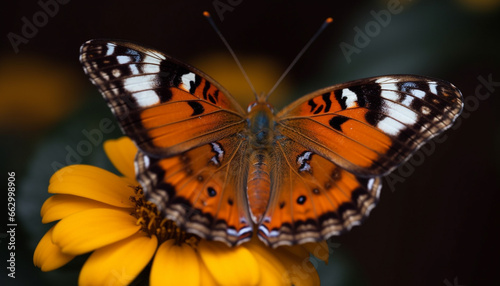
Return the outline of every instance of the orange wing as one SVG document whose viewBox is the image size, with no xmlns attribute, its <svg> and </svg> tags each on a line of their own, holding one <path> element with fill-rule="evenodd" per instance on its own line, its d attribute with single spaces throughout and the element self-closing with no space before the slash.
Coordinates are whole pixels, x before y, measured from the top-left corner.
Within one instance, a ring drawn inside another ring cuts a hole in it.
<svg viewBox="0 0 500 286">
<path fill-rule="evenodd" d="M 271 175 L 273 182 L 269 207 L 258 228 L 258 236 L 267 244 L 273 247 L 324 240 L 351 228 L 367 216 L 378 200 L 381 183 L 380 177 L 368 178 L 363 178 L 356 176 L 317 154 L 306 149 L 292 140 L 283 138 L 277 142 L 275 153 L 274 171 Z"/>
<path fill-rule="evenodd" d="M 126 42 L 99 40 L 91 40 L 82 45 L 80 59 L 91 81 L 97 86 L 120 123 L 124 133 L 132 139 L 142 151 L 154 156 L 171 156 L 198 146 L 204 145 L 240 131 L 245 125 L 244 112 L 227 91 L 212 79 L 200 71 L 157 51 Z"/>
<path fill-rule="evenodd" d="M 273 147 L 273 157 L 271 197 L 267 210 L 258 228 L 258 235 L 265 242 L 273 247 L 291 244 L 323 240 L 350 228 L 366 217 L 377 201 L 381 185 L 381 177 L 395 168 L 410 157 L 422 144 L 451 126 L 460 113 L 463 105 L 460 92 L 451 83 L 424 77 L 395 75 L 364 79 L 330 87 L 310 94 L 293 103 L 276 116 L 276 141 Z"/>
<path fill-rule="evenodd" d="M 246 128 L 245 113 L 226 90 L 204 73 L 157 51 L 126 42 L 99 40 L 90 40 L 81 47 L 81 61 L 92 82 L 98 87 L 120 124 L 125 134 L 135 142 L 139 149 L 136 159 L 136 175 L 150 201 L 154 202 L 166 217 L 173 220 L 188 231 L 204 238 L 223 241 L 231 245 L 239 244 L 250 239 L 253 230 L 248 215 L 244 186 L 247 170 L 242 162 L 247 142 L 241 139 L 241 132 Z"/>
<path fill-rule="evenodd" d="M 317 91 L 298 100 L 280 112 L 277 116 L 278 132 L 302 145 L 307 149 L 328 159 L 340 167 L 360 176 L 379 176 L 387 174 L 406 160 L 424 143 L 451 126 L 460 113 L 463 105 L 461 93 L 450 83 L 426 77 L 405 75 L 390 75 L 359 80 L 337 85 Z"/>
<path fill-rule="evenodd" d="M 173 157 L 156 159 L 139 152 L 137 156 L 138 177 L 144 188 L 155 191 L 148 192 L 148 199 L 157 205 L 162 211 L 166 217 L 175 221 L 186 228 L 188 232 L 196 234 L 205 239 L 222 241 L 230 245 L 236 245 L 249 240 L 253 232 L 252 223 L 249 218 L 244 190 L 244 185 L 248 171 L 246 165 L 241 163 L 247 145 L 246 141 L 238 140 L 238 135 L 234 135 L 196 148 Z"/>
</svg>

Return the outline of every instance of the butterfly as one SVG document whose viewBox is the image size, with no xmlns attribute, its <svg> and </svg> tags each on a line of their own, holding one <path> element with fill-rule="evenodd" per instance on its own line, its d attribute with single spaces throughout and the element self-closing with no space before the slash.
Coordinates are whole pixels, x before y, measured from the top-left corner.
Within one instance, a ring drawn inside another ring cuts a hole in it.
<svg viewBox="0 0 500 286">
<path fill-rule="evenodd" d="M 166 218 L 173 220 L 182 228 L 205 239 L 221 241 L 233 247 L 247 241 L 255 234 L 268 246 L 273 247 L 325 240 L 357 225 L 368 215 L 378 201 L 383 177 L 407 160 L 419 147 L 451 126 L 463 108 L 462 94 L 452 83 L 427 77 L 410 75 L 388 75 L 357 80 L 331 86 L 308 94 L 278 112 L 267 102 L 265 95 L 258 95 L 245 111 L 225 89 L 209 76 L 197 69 L 158 51 L 125 41 L 89 40 L 81 46 L 80 60 L 92 83 L 97 86 L 119 123 L 124 133 L 134 141 L 138 148 L 135 162 L 136 176 L 148 200 L 154 203 Z"/>
</svg>

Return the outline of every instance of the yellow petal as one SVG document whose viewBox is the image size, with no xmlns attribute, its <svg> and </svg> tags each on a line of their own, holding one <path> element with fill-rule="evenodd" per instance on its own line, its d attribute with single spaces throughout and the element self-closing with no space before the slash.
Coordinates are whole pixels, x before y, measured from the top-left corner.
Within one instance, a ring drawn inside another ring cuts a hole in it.
<svg viewBox="0 0 500 286">
<path fill-rule="evenodd" d="M 260 267 L 261 275 L 261 279 L 259 285 L 291 285 L 291 282 L 287 272 L 284 266 L 280 261 L 274 254 L 272 249 L 264 245 L 259 241 L 252 241 L 243 245 L 243 247 L 249 249 Z"/>
<path fill-rule="evenodd" d="M 175 244 L 175 240 L 171 239 L 161 244 L 156 254 L 152 267 L 150 277 L 150 285 L 200 285 L 200 261 L 192 247 L 187 244 L 177 245 Z"/>
<path fill-rule="evenodd" d="M 48 198 L 44 203 L 41 209 L 42 223 L 48 223 L 54 221 L 59 220 L 70 215 L 81 211 L 90 209 L 95 208 L 115 208 L 110 205 L 93 200 L 84 198 L 78 196 L 70 195 L 55 195 Z"/>
<path fill-rule="evenodd" d="M 127 285 L 131 283 L 150 261 L 154 254 L 157 247 L 157 240 L 156 236 L 149 237 L 144 233 L 140 232 L 130 237 L 99 249 L 93 252 L 85 263 L 80 273 L 79 280 L 79 285 Z"/>
<path fill-rule="evenodd" d="M 260 280 L 260 269 L 256 260 L 248 249 L 241 247 L 233 247 L 231 248 L 219 242 L 201 240 L 198 246 L 198 250 L 204 263 L 219 285 L 257 285 Z"/>
<path fill-rule="evenodd" d="M 302 245 L 306 250 L 317 258 L 325 262 L 325 264 L 328 264 L 329 253 L 329 249 L 328 244 L 325 240 L 320 242 L 314 243 L 307 243 Z"/>
<path fill-rule="evenodd" d="M 120 173 L 129 178 L 135 179 L 135 174 L 134 163 L 136 154 L 138 149 L 130 138 L 126 137 L 122 137 L 115 140 L 109 140 L 105 141 L 103 146 L 106 153 L 111 162 Z"/>
<path fill-rule="evenodd" d="M 50 178 L 49 193 L 69 194 L 91 199 L 119 207 L 133 207 L 129 197 L 134 196 L 134 186 L 127 180 L 103 169 L 92 166 L 84 165 L 71 165 L 60 169 Z"/>
<path fill-rule="evenodd" d="M 51 271 L 60 267 L 72 260 L 76 256 L 67 254 L 61 252 L 60 248 L 56 245 L 52 243 L 52 237 L 54 226 L 42 237 L 36 248 L 34 253 L 33 260 L 34 265 L 38 267 L 43 271 Z"/>
<path fill-rule="evenodd" d="M 210 272 L 199 256 L 198 257 L 198 258 L 200 266 L 200 281 L 202 286 L 216 286 L 218 285 L 214 278 L 211 274 Z"/>
<path fill-rule="evenodd" d="M 54 243 L 61 247 L 61 250 L 65 253 L 77 255 L 85 253 L 121 240 L 130 236 L 139 231 L 140 226 L 136 225 L 137 219 L 129 214 L 129 212 L 125 211 L 110 209 L 101 208 L 97 209 L 92 209 L 76 213 L 63 219 L 56 224 L 52 237 Z"/>
<path fill-rule="evenodd" d="M 274 253 L 284 265 L 292 282 L 292 284 L 296 286 L 307 285 L 320 285 L 320 280 L 317 272 L 315 267 L 309 260 L 309 255 L 305 256 L 300 256 L 293 253 L 288 249 L 284 247 L 280 247 L 276 249 Z"/>
</svg>

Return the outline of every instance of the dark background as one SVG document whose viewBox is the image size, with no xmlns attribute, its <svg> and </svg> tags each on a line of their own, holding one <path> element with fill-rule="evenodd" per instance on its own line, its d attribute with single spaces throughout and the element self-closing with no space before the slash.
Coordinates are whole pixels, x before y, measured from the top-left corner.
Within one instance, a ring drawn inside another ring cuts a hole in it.
<svg viewBox="0 0 500 286">
<path fill-rule="evenodd" d="M 58 10 L 33 32 L 15 49 L 9 39 L 9 32 L 23 37 L 23 16 L 31 22 L 35 14 L 43 10 L 37 1 L 11 1 L 3 3 L 0 14 L 1 47 L 0 52 L 0 157 L 5 183 L 8 170 L 16 173 L 16 217 L 18 225 L 16 236 L 16 280 L 7 278 L 5 271 L 6 250 L 5 231 L 1 233 L 1 285 L 45 284 L 50 285 L 76 285 L 78 271 L 84 259 L 77 259 L 59 270 L 44 274 L 31 263 L 34 248 L 49 226 L 40 224 L 39 210 L 47 195 L 48 181 L 55 168 L 77 161 L 110 168 L 99 143 L 87 155 L 68 159 L 67 154 L 86 138 L 81 131 L 98 128 L 100 120 L 113 117 L 94 87 L 87 80 L 78 61 L 79 46 L 90 38 L 116 38 L 130 40 L 154 47 L 198 67 L 214 77 L 246 104 L 253 98 L 251 92 L 223 44 L 202 16 L 202 11 L 209 11 L 247 69 L 258 92 L 267 92 L 305 43 L 327 17 L 333 17 L 333 24 L 321 35 L 286 78 L 270 99 L 278 108 L 311 91 L 344 81 L 385 74 L 404 73 L 432 76 L 451 81 L 461 90 L 466 100 L 464 113 L 454 128 L 438 141 L 434 141 L 409 162 L 384 181 L 380 202 L 363 224 L 331 242 L 333 254 L 328 265 L 319 267 L 323 285 L 499 285 L 499 220 L 498 193 L 500 128 L 497 115 L 500 107 L 500 36 L 498 32 L 500 1 L 487 0 L 435 1 L 383 1 L 364 1 L 363 5 L 352 1 L 226 1 L 73 1 L 59 5 Z M 373 32 L 368 43 L 347 60 L 339 46 L 343 42 L 354 46 L 355 27 L 364 30 L 374 19 L 371 11 L 387 10 L 388 3 L 394 3 L 401 12 L 391 15 L 385 26 Z M 213 3 L 237 3 L 219 17 Z M 104 138 L 115 138 L 121 135 L 117 130 Z M 490 93 L 488 98 L 478 98 L 477 89 L 481 94 Z M 483 85 L 489 79 L 498 85 Z"/>
</svg>

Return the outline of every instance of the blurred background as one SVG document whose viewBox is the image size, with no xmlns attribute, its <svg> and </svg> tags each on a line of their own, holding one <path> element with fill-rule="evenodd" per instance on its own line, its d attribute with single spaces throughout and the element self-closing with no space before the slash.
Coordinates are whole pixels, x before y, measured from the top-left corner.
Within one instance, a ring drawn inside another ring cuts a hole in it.
<svg viewBox="0 0 500 286">
<path fill-rule="evenodd" d="M 431 142 L 410 161 L 385 179 L 379 204 L 362 225 L 330 242 L 332 256 L 328 265 L 318 265 L 323 285 L 499 285 L 499 220 L 500 128 L 498 116 L 500 108 L 500 36 L 499 32 L 500 0 L 410 1 L 365 1 L 361 4 L 349 1 L 251 1 L 247 0 L 171 1 L 10 1 L 3 3 L 0 14 L 1 45 L 0 53 L 0 154 L 2 177 L 7 181 L 7 171 L 16 173 L 16 280 L 6 277 L 6 219 L 2 219 L 0 238 L 0 285 L 76 285 L 78 272 L 86 257 L 77 259 L 59 270 L 43 273 L 32 265 L 32 255 L 37 243 L 50 226 L 41 224 L 39 212 L 47 193 L 48 180 L 53 172 L 66 164 L 85 163 L 111 168 L 99 142 L 93 142 L 89 150 L 75 153 L 86 138 L 85 131 L 98 130 L 101 120 L 114 119 L 101 97 L 85 76 L 78 60 L 80 45 L 90 38 L 125 39 L 153 47 L 199 68 L 221 82 L 245 107 L 254 97 L 230 55 L 202 15 L 207 9 L 236 52 L 258 92 L 267 92 L 325 19 L 330 16 L 335 20 L 310 48 L 270 98 L 278 109 L 302 95 L 333 84 L 370 76 L 401 73 L 432 76 L 452 82 L 463 92 L 466 106 L 456 125 L 437 141 Z M 122 135 L 116 127 L 113 132 L 102 134 L 105 139 L 116 138 Z M 1 196 L 3 202 L 7 200 L 6 187 Z M 2 206 L 2 216 L 6 216 L 6 209 Z"/>
</svg>

